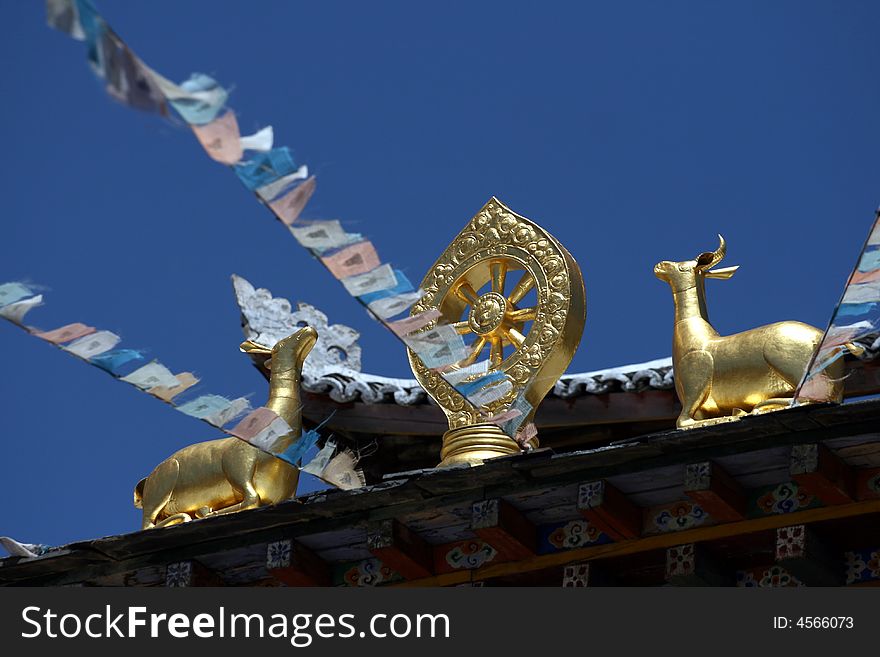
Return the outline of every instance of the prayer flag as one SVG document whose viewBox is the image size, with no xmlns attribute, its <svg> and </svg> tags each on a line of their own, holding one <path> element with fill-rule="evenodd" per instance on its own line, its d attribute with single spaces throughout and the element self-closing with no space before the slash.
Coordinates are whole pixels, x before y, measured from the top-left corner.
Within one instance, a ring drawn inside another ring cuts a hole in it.
<svg viewBox="0 0 880 657">
<path fill-rule="evenodd" d="M 876 249 L 866 250 L 861 257 L 858 266 L 858 271 L 863 272 L 868 272 L 880 268 L 880 248 Z"/>
<path fill-rule="evenodd" d="M 19 325 L 23 325 L 24 316 L 33 308 L 42 305 L 43 295 L 39 295 L 26 299 L 3 305 L 0 303 L 0 315 L 10 321 Z"/>
<path fill-rule="evenodd" d="M 413 304 L 419 301 L 422 297 L 422 291 L 415 291 L 388 297 L 380 298 L 367 304 L 368 309 L 376 316 L 382 319 L 383 321 L 389 319 L 409 310 Z"/>
<path fill-rule="evenodd" d="M 186 390 L 196 385 L 199 381 L 191 372 L 183 372 L 176 375 L 175 376 L 179 383 L 178 385 L 170 387 L 162 386 L 157 386 L 147 390 L 148 393 L 166 402 L 171 402 L 177 396 Z"/>
<path fill-rule="evenodd" d="M 312 176 L 299 185 L 282 196 L 268 204 L 270 208 L 278 218 L 285 224 L 289 226 L 297 220 L 313 194 L 316 186 L 316 178 Z"/>
<path fill-rule="evenodd" d="M 272 126 L 268 126 L 251 135 L 245 136 L 240 138 L 240 145 L 243 150 L 264 151 L 269 151 L 273 148 L 274 134 Z"/>
<path fill-rule="evenodd" d="M 235 172 L 244 185 L 252 192 L 282 177 L 298 171 L 290 151 L 286 146 L 265 152 L 257 152 L 251 160 L 238 163 L 234 167 Z"/>
<path fill-rule="evenodd" d="M 441 314 L 439 309 L 433 308 L 421 313 L 399 320 L 387 324 L 388 328 L 401 338 L 418 330 L 423 328 L 433 321 L 440 318 Z"/>
<path fill-rule="evenodd" d="M 255 192 L 262 200 L 268 203 L 274 200 L 289 190 L 300 181 L 307 179 L 309 175 L 307 165 L 302 165 L 294 173 L 283 176 L 277 180 L 261 187 L 257 188 Z"/>
<path fill-rule="evenodd" d="M 283 418 L 278 417 L 247 442 L 263 450 L 274 454 L 277 450 L 276 446 L 277 442 L 292 433 L 292 429 Z"/>
<path fill-rule="evenodd" d="M 844 294 L 842 303 L 853 304 L 880 302 L 880 281 L 875 282 L 854 285 L 849 285 Z"/>
<path fill-rule="evenodd" d="M 228 431 L 229 433 L 245 440 L 249 440 L 255 436 L 268 426 L 279 417 L 273 410 L 265 407 L 259 407 L 251 412 L 236 424 L 233 428 Z"/>
<path fill-rule="evenodd" d="M 224 164 L 232 165 L 241 160 L 243 153 L 237 121 L 234 112 L 228 110 L 225 114 L 209 123 L 202 125 L 192 125 L 191 127 L 197 138 L 209 156 L 213 159 Z"/>
<path fill-rule="evenodd" d="M 154 81 L 149 71 L 112 30 L 108 28 L 102 32 L 100 45 L 107 92 L 118 101 L 141 110 L 155 112 L 163 116 L 167 115 L 167 104 L 164 96 Z"/>
<path fill-rule="evenodd" d="M 11 282 L 0 285 L 0 307 L 8 305 L 34 295 L 34 292 L 26 286 L 17 282 Z"/>
<path fill-rule="evenodd" d="M 142 360 L 144 356 L 141 351 L 132 349 L 121 349 L 117 350 L 113 350 L 91 357 L 89 360 L 92 364 L 103 369 L 111 374 L 116 375 L 120 367 L 134 360 Z"/>
<path fill-rule="evenodd" d="M 280 458 L 296 466 L 298 462 L 306 452 L 314 446 L 321 436 L 315 430 L 310 430 L 301 434 L 301 436 L 284 451 L 276 454 Z"/>
<path fill-rule="evenodd" d="M 75 355 L 87 360 L 93 357 L 106 352 L 114 348 L 119 342 L 121 338 L 117 335 L 109 331 L 97 331 L 80 338 L 63 348 L 65 350 Z"/>
<path fill-rule="evenodd" d="M 319 477 L 336 452 L 336 444 L 334 440 L 328 439 L 323 447 L 310 462 L 301 468 L 302 471 Z"/>
<path fill-rule="evenodd" d="M 317 221 L 301 226 L 290 228 L 290 232 L 299 243 L 304 247 L 311 250 L 324 251 L 348 244 L 349 234 L 345 232 L 338 220 L 330 220 L 328 221 Z"/>
<path fill-rule="evenodd" d="M 81 41 L 85 39 L 85 34 L 80 24 L 75 0 L 46 0 L 47 24 L 51 27 L 67 34 L 74 39 Z"/>
<path fill-rule="evenodd" d="M 34 332 L 35 336 L 54 344 L 62 344 L 90 334 L 96 331 L 95 327 L 90 327 L 80 323 L 73 323 L 50 331 Z"/>
<path fill-rule="evenodd" d="M 414 291 L 414 288 L 409 280 L 403 272 L 399 270 L 394 270 L 396 283 L 393 287 L 366 293 L 359 295 L 362 302 L 368 305 L 377 300 L 388 297 L 398 296 L 402 294 Z"/>
<path fill-rule="evenodd" d="M 384 264 L 366 273 L 356 275 L 340 280 L 351 296 L 358 296 L 369 293 L 394 288 L 397 284 L 397 280 L 394 272 L 389 264 Z"/>
<path fill-rule="evenodd" d="M 332 255 L 321 258 L 322 261 L 336 278 L 340 279 L 367 272 L 379 266 L 379 257 L 370 241 L 362 241 L 346 247 Z"/>
<path fill-rule="evenodd" d="M 165 78 L 151 69 L 147 69 L 151 75 L 154 82 L 166 98 L 185 121 L 190 124 L 201 125 L 209 123 L 214 120 L 223 108 L 228 97 L 228 93 L 211 77 L 201 73 L 193 73 L 189 79 L 178 85 Z"/>
<path fill-rule="evenodd" d="M 157 361 L 153 361 L 119 379 L 137 387 L 143 390 L 147 390 L 159 386 L 170 388 L 180 384 L 176 376 L 166 367 Z"/>
<path fill-rule="evenodd" d="M 249 408 L 249 402 L 243 398 L 229 400 L 221 396 L 208 394 L 176 407 L 179 411 L 188 415 L 202 419 L 215 426 L 221 427 Z"/>
<path fill-rule="evenodd" d="M 434 368 L 463 360 L 467 355 L 467 349 L 461 336 L 450 325 L 442 324 L 427 331 L 406 336 L 403 340 L 419 357 L 427 367 Z"/>
</svg>

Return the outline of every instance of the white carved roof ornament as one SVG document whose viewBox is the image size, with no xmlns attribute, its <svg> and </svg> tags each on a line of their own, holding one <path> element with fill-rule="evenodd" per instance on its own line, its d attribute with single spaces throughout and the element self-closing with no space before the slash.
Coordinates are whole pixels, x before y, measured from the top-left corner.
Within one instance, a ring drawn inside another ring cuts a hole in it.
<svg viewBox="0 0 880 657">
<path fill-rule="evenodd" d="M 428 404 L 428 396 L 415 379 L 390 378 L 361 372 L 361 348 L 357 343 L 359 332 L 341 324 L 329 325 L 327 316 L 309 304 L 299 303 L 295 312 L 287 299 L 275 297 L 265 288 L 256 289 L 244 278 L 233 275 L 233 283 L 242 316 L 245 337 L 270 347 L 306 323 L 316 328 L 320 337 L 303 368 L 303 388 L 310 392 L 327 395 L 336 402 L 393 403 L 401 405 Z M 671 357 L 588 372 L 562 375 L 548 396 L 568 399 L 587 394 L 673 389 L 674 384 Z M 880 354 L 880 335 L 876 334 L 859 340 L 866 349 L 860 360 L 872 360 Z"/>
<path fill-rule="evenodd" d="M 328 374 L 352 375 L 361 371 L 361 349 L 357 342 L 360 335 L 355 329 L 339 324 L 330 325 L 327 316 L 312 305 L 300 302 L 295 312 L 287 299 L 272 296 L 269 290 L 261 288 L 257 289 L 243 277 L 232 275 L 233 285 L 242 316 L 242 326 L 245 338 L 271 348 L 279 341 L 307 324 L 318 331 L 318 340 L 304 364 L 302 372 L 316 378 Z"/>
</svg>

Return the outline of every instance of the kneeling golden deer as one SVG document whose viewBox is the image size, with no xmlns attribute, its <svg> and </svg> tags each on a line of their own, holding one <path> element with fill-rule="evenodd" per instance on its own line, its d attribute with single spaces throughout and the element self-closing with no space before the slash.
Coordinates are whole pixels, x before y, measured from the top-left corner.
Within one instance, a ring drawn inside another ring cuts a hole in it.
<svg viewBox="0 0 880 657">
<path fill-rule="evenodd" d="M 797 321 L 783 321 L 728 336 L 720 336 L 709 323 L 706 307 L 704 282 L 706 278 L 728 279 L 736 272 L 738 266 L 713 269 L 725 256 L 726 244 L 719 234 L 720 244 L 716 251 L 702 253 L 696 259 L 679 262 L 663 261 L 654 266 L 655 276 L 671 285 L 676 315 L 673 336 L 673 362 L 676 390 L 683 409 L 676 422 L 679 429 L 716 422 L 747 413 L 774 410 L 787 407 L 823 335 L 821 330 Z M 829 398 L 840 401 L 843 390 L 843 361 L 838 361 L 829 367 L 825 374 L 830 387 Z"/>
<path fill-rule="evenodd" d="M 134 494 L 134 507 L 143 509 L 142 529 L 167 526 L 189 521 L 194 517 L 223 514 L 280 502 L 295 495 L 300 471 L 294 466 L 261 450 L 238 438 L 228 437 L 190 445 L 176 452 L 157 466 L 151 474 L 137 484 Z M 271 351 L 271 360 L 267 363 L 271 370 L 269 399 L 266 406 L 286 421 L 293 430 L 275 444 L 282 452 L 301 436 L 301 415 L 300 388 L 302 364 L 317 340 L 317 333 L 312 327 L 306 327 L 277 343 Z M 241 345 L 245 352 L 269 352 L 267 348 L 248 341 Z"/>
</svg>

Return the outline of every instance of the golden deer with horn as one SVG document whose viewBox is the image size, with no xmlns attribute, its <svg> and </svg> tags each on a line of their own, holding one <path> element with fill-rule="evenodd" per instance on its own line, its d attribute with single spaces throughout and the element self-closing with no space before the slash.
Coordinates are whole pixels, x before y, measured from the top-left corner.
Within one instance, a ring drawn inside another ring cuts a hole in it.
<svg viewBox="0 0 880 657">
<path fill-rule="evenodd" d="M 280 502 L 295 495 L 299 476 L 298 468 L 257 448 L 238 438 L 228 437 L 188 446 L 174 453 L 137 484 L 134 494 L 134 507 L 143 509 L 143 529 L 173 525 L 210 515 L 224 514 Z M 251 341 L 244 342 L 241 347 L 244 352 L 272 354 L 266 365 L 271 369 L 269 401 L 265 405 L 288 423 L 293 431 L 279 439 L 275 446 L 282 452 L 300 437 L 302 429 L 300 391 L 302 364 L 317 340 L 316 330 L 307 326 L 277 343 L 271 350 Z"/>
<path fill-rule="evenodd" d="M 713 269 L 726 255 L 725 240 L 719 235 L 720 244 L 717 250 L 700 254 L 696 259 L 679 262 L 663 261 L 654 266 L 655 276 L 671 285 L 676 315 L 673 336 L 673 362 L 676 392 L 683 407 L 676 426 L 683 428 L 725 421 L 750 412 L 758 413 L 787 407 L 823 335 L 821 330 L 797 321 L 783 321 L 728 336 L 720 336 L 709 322 L 706 308 L 704 280 L 708 278 L 729 279 L 739 266 Z M 837 361 L 824 372 L 830 399 L 841 400 L 843 390 L 843 361 Z"/>
</svg>

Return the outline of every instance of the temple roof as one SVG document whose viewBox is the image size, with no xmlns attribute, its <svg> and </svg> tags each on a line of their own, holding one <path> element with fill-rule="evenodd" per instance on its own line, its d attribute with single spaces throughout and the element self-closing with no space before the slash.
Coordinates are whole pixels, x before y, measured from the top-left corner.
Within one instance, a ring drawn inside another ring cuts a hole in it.
<svg viewBox="0 0 880 657">
<path fill-rule="evenodd" d="M 188 585 L 217 583 L 274 585 L 307 582 L 357 586 L 399 583 L 445 585 L 471 582 L 560 584 L 564 565 L 594 560 L 624 578 L 623 584 L 657 585 L 669 581 L 668 554 L 682 544 L 703 545 L 720 557 L 723 577 L 746 577 L 755 569 L 773 567 L 776 535 L 808 525 L 835 547 L 821 566 L 844 578 L 844 549 L 851 561 L 880 542 L 880 435 L 876 432 L 880 399 L 837 405 L 809 405 L 685 431 L 664 431 L 606 445 L 562 453 L 547 449 L 492 460 L 479 467 L 458 466 L 389 473 L 375 483 L 352 491 L 332 490 L 305 495 L 292 501 L 233 514 L 216 516 L 165 529 L 130 533 L 74 543 L 33 558 L 0 558 L 0 585 L 21 584 L 178 585 L 183 563 Z M 635 510 L 631 535 L 613 536 L 598 528 L 599 519 L 586 495 L 598 481 L 614 488 L 619 498 L 601 503 L 621 528 Z M 505 505 L 521 521 L 506 528 L 486 516 L 487 503 Z M 408 562 L 397 557 L 414 544 L 422 546 L 427 563 L 415 572 L 402 569 Z M 511 552 L 511 540 L 495 541 L 503 530 L 514 532 L 522 524 L 532 537 L 522 549 Z M 404 527 L 411 541 L 385 535 L 388 524 Z M 845 474 L 844 493 L 827 478 Z M 801 564 L 776 557 L 777 567 L 794 568 Z M 861 581 L 862 573 L 849 572 L 851 582 Z M 802 577 L 815 576 L 816 568 L 806 569 Z"/>
</svg>

